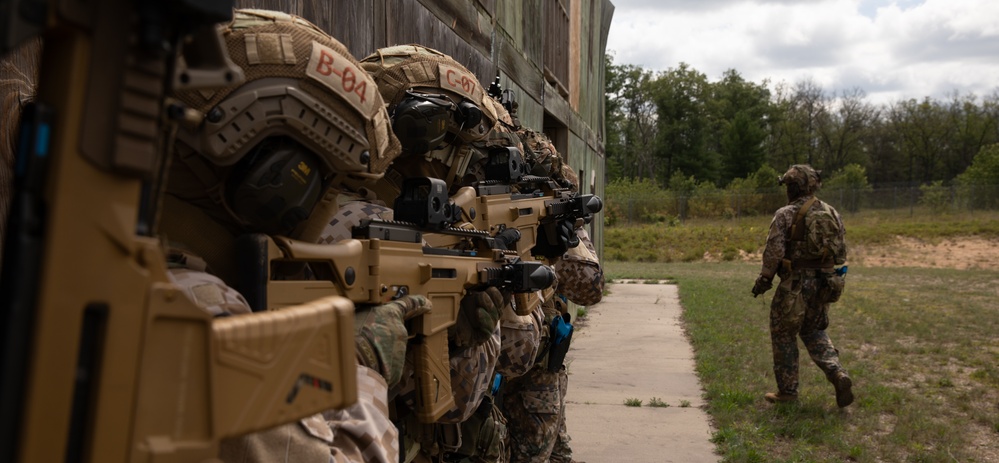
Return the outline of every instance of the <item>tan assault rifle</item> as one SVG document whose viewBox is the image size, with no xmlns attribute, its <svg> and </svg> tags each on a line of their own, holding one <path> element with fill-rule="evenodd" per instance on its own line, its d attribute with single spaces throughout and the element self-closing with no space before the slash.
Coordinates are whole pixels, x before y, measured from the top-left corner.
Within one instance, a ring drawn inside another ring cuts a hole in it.
<svg viewBox="0 0 999 463">
<path fill-rule="evenodd" d="M 342 295 L 357 304 L 381 304 L 409 294 L 426 296 L 432 303 L 432 310 L 412 321 L 411 334 L 415 335 L 416 351 L 414 358 L 417 380 L 417 418 L 423 422 L 435 422 L 454 406 L 450 375 L 447 329 L 456 323 L 461 300 L 468 290 L 493 286 L 519 293 L 536 291 L 550 287 L 554 280 L 553 270 L 539 262 L 521 261 L 514 253 L 502 250 L 485 232 L 443 229 L 438 233 L 425 233 L 415 224 L 366 220 L 353 230 L 355 238 L 331 244 L 316 244 L 263 235 L 247 235 L 237 240 L 238 252 L 248 260 L 241 266 L 246 272 L 239 289 L 255 310 L 272 310 L 331 295 Z M 434 249 L 423 245 L 437 234 L 449 234 L 478 243 L 478 247 L 470 250 Z"/>
<path fill-rule="evenodd" d="M 490 149 L 490 159 L 486 169 L 487 180 L 472 186 L 462 187 L 450 199 L 450 203 L 460 208 L 460 216 L 455 212 L 456 222 L 464 221 L 473 228 L 496 235 L 513 228 L 520 232 L 520 238 L 516 243 L 516 251 L 521 257 L 542 256 L 550 258 L 562 256 L 567 249 L 580 244 L 573 229 L 591 220 L 603 207 L 602 200 L 598 196 L 590 194 L 582 195 L 560 185 L 552 178 L 527 175 L 523 156 L 518 148 L 503 147 Z M 443 235 L 427 241 L 433 246 L 450 247 L 455 244 L 455 238 Z"/>
<path fill-rule="evenodd" d="M 214 24 L 231 18 L 231 2 L 101 0 L 87 3 L 55 1 L 40 9 L 14 7 L 40 2 L 0 2 L 0 27 L 21 23 L 14 15 L 37 13 L 35 27 L 44 31 L 44 50 L 37 103 L 23 114 L 21 146 L 17 157 L 16 190 L 5 243 L 0 302 L 0 462 L 126 462 L 208 461 L 217 456 L 220 439 L 272 427 L 322 410 L 344 406 L 357 400 L 352 325 L 353 307 L 349 300 L 334 295 L 276 312 L 215 319 L 195 305 L 168 278 L 162 243 L 154 237 L 157 195 L 164 176 L 163 115 L 184 110 L 164 104 L 165 84 L 210 86 L 230 84 L 242 78 L 228 62 Z M 192 53 L 170 73 L 175 57 L 163 44 L 177 44 L 186 31 L 181 26 L 199 27 Z M 12 45 L 4 35 L 2 51 Z"/>
</svg>

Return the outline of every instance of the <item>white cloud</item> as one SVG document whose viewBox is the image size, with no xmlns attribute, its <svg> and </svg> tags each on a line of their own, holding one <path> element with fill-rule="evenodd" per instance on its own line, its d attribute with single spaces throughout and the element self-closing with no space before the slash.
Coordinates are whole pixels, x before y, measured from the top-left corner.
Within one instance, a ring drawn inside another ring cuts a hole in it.
<svg viewBox="0 0 999 463">
<path fill-rule="evenodd" d="M 830 93 L 859 87 L 866 91 L 870 100 L 879 103 L 905 98 L 944 98 L 954 90 L 983 96 L 995 91 L 999 69 L 999 3 L 992 0 L 852 0 L 790 1 L 713 0 L 695 8 L 692 2 L 660 2 L 649 0 L 617 0 L 607 49 L 614 51 L 616 64 L 636 64 L 654 70 L 666 70 L 685 62 L 715 81 L 727 69 L 735 69 L 750 81 L 793 82 L 809 77 Z"/>
</svg>

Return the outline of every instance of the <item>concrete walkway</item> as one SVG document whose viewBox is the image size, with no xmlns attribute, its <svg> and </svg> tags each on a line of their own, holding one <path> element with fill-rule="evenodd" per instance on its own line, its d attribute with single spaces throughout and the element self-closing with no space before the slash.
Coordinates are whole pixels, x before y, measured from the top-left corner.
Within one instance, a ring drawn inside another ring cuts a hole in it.
<svg viewBox="0 0 999 463">
<path fill-rule="evenodd" d="M 694 371 L 693 353 L 680 324 L 681 309 L 676 285 L 611 284 L 601 303 L 589 308 L 585 323 L 578 323 L 567 359 L 569 378 L 567 397 L 567 423 L 574 460 L 590 463 L 615 462 L 643 463 L 683 462 L 687 463 L 718 462 L 720 457 L 714 454 L 714 444 L 709 442 L 712 432 L 707 414 L 700 408 L 703 404 L 701 387 Z M 626 399 L 642 399 L 642 407 L 624 406 Z M 652 397 L 665 402 L 669 407 L 649 407 Z"/>
</svg>

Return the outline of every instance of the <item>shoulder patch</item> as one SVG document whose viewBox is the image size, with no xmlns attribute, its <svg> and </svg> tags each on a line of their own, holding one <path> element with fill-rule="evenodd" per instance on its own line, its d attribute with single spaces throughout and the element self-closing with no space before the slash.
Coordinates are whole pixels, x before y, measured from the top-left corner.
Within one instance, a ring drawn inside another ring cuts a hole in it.
<svg viewBox="0 0 999 463">
<path fill-rule="evenodd" d="M 367 72 L 358 68 L 350 59 L 333 49 L 313 41 L 311 54 L 306 69 L 307 76 L 336 93 L 363 115 L 366 119 L 370 119 L 379 108 L 376 104 L 377 87 L 375 83 Z"/>
</svg>

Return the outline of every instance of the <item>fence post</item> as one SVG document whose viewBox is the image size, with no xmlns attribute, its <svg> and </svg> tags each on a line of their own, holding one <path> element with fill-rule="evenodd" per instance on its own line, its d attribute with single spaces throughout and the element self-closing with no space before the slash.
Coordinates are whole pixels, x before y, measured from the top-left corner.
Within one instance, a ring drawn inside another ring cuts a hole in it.
<svg viewBox="0 0 999 463">
<path fill-rule="evenodd" d="M 951 207 L 953 212 L 958 212 L 959 208 L 957 201 L 956 187 L 952 184 L 949 188 L 949 189 L 951 196 Z"/>
</svg>

